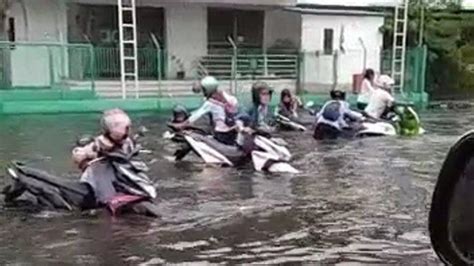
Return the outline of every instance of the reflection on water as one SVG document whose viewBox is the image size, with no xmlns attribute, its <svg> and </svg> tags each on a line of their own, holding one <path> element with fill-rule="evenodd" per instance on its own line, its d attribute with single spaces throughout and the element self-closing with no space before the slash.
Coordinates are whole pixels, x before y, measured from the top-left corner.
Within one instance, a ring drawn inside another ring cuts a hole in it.
<svg viewBox="0 0 474 266">
<path fill-rule="evenodd" d="M 114 264 L 153 265 L 164 263 L 192 262 L 269 263 L 307 262 L 338 263 L 391 263 L 420 265 L 438 263 L 430 244 L 427 232 L 427 215 L 436 176 L 449 146 L 474 122 L 472 114 L 430 113 L 422 116 L 428 135 L 416 138 L 389 138 L 367 139 L 322 144 L 312 140 L 309 132 L 304 135 L 285 133 L 295 158 L 294 165 L 303 172 L 298 175 L 267 175 L 253 172 L 251 168 L 235 169 L 221 169 L 188 162 L 171 163 L 166 159 L 173 151 L 172 146 L 160 139 L 164 126 L 164 119 L 151 114 L 135 115 L 135 125 L 146 125 L 151 132 L 143 141 L 146 148 L 155 151 L 145 159 L 151 161 L 151 175 L 157 182 L 160 198 L 158 203 L 163 217 L 153 219 L 131 216 L 112 220 L 105 211 L 89 214 L 65 214 L 50 212 L 32 214 L 11 210 L 2 210 L 0 218 L 0 261 L 7 263 Z M 69 151 L 79 133 L 92 133 L 98 130 L 97 115 L 63 115 L 59 116 L 21 116 L 0 118 L 0 167 L 4 167 L 9 160 L 21 158 L 56 174 L 71 178 L 76 175 L 69 159 Z"/>
</svg>

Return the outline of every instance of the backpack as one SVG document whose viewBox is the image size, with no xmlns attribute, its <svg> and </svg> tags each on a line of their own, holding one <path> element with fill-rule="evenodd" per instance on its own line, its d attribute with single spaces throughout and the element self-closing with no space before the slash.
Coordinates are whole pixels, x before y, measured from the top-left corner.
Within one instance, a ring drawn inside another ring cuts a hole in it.
<svg viewBox="0 0 474 266">
<path fill-rule="evenodd" d="M 322 114 L 323 118 L 329 121 L 334 122 L 338 121 L 341 116 L 341 112 L 340 111 L 341 107 L 341 103 L 338 101 L 333 101 L 331 102 L 325 106 Z"/>
</svg>

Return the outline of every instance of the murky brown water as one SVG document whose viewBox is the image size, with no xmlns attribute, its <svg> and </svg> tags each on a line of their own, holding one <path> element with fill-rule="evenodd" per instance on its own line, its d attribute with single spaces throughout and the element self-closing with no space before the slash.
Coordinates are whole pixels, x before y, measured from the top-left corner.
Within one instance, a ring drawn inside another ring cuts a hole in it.
<svg viewBox="0 0 474 266">
<path fill-rule="evenodd" d="M 366 139 L 326 144 L 319 144 L 311 139 L 310 133 L 301 134 L 289 133 L 285 135 L 294 154 L 294 165 L 303 172 L 298 175 L 266 175 L 253 172 L 250 166 L 243 169 L 221 169 L 185 162 L 174 164 L 165 159 L 173 152 L 173 147 L 161 139 L 164 119 L 150 114 L 135 115 L 136 124 L 147 126 L 152 132 L 144 139 L 145 147 L 155 152 L 147 160 L 153 160 L 150 175 L 157 180 L 160 198 L 159 202 L 162 218 L 154 219 L 132 216 L 111 219 L 106 212 L 95 215 L 65 214 L 48 212 L 35 214 L 3 209 L 0 213 L 0 258 L 1 264 L 30 265 L 61 264 L 154 265 L 164 263 L 204 262 L 215 263 L 286 263 L 313 262 L 333 264 L 340 263 L 389 263 L 419 265 L 440 263 L 431 249 L 427 229 L 427 215 L 436 176 L 449 146 L 474 123 L 474 114 L 469 113 L 429 111 L 422 116 L 428 134 L 414 138 L 388 138 Z M 77 135 L 97 131 L 97 115 L 63 115 L 59 116 L 20 116 L 0 118 L 0 168 L 13 159 L 24 159 L 55 174 L 74 178 L 74 169 L 68 155 Z"/>
</svg>

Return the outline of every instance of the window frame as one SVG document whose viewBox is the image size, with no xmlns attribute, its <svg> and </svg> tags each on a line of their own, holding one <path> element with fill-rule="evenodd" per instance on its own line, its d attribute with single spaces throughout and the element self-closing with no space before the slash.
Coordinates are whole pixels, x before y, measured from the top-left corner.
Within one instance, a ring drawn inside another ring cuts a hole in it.
<svg viewBox="0 0 474 266">
<path fill-rule="evenodd" d="M 332 28 L 324 28 L 323 31 L 323 39 L 322 37 L 323 45 L 323 54 L 326 55 L 332 55 L 334 52 L 334 29 Z"/>
</svg>

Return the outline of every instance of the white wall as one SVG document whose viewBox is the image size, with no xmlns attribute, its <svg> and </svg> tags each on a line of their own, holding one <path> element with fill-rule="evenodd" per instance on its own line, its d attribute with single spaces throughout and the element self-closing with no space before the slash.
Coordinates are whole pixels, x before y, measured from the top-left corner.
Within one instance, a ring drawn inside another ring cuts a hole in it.
<svg viewBox="0 0 474 266">
<path fill-rule="evenodd" d="M 170 78 L 175 77 L 177 72 L 180 68 L 172 56 L 183 62 L 187 77 L 193 77 L 197 59 L 207 54 L 207 4 L 197 4 L 193 1 L 141 0 L 138 4 L 146 6 L 164 7 L 166 24 L 166 47 L 168 54 L 168 72 Z M 40 42 L 48 42 L 55 43 L 67 41 L 67 4 L 71 2 L 95 4 L 116 4 L 116 0 L 25 0 L 28 26 L 26 28 L 22 9 L 15 6 L 10 14 L 16 18 L 16 29 L 17 41 Z M 67 52 L 57 53 L 51 57 L 50 50 L 43 48 L 34 49 L 29 46 L 18 46 L 12 52 L 11 66 L 12 70 L 12 86 L 49 86 L 63 76 L 67 76 Z M 301 41 L 301 18 L 300 14 L 278 10 L 271 7 L 252 6 L 251 4 L 269 4 L 269 1 L 254 2 L 250 1 L 244 2 L 236 0 L 225 2 L 239 8 L 265 9 L 267 13 L 265 19 L 264 44 L 270 46 L 280 39 L 291 39 L 298 46 Z M 61 74 L 57 73 L 50 76 L 49 72 L 52 67 L 61 69 Z M 64 56 L 66 61 L 63 67 L 58 66 L 60 56 Z M 201 3 L 216 3 L 220 1 L 201 1 Z M 289 1 L 281 0 L 280 4 Z"/>
<path fill-rule="evenodd" d="M 366 16 L 303 15 L 302 20 L 302 49 L 305 53 L 303 80 L 309 90 L 326 90 L 331 87 L 334 81 L 334 67 L 333 55 L 323 55 L 324 41 L 324 29 L 334 29 L 334 35 L 333 46 L 334 50 L 339 50 L 340 45 L 341 33 L 343 30 L 343 46 L 345 53 L 339 52 L 339 58 L 337 62 L 337 82 L 340 88 L 349 89 L 352 83 L 352 75 L 363 71 L 364 65 L 364 51 L 359 40 L 362 39 L 367 50 L 366 67 L 378 71 L 380 67 L 380 53 L 383 41 L 382 36 L 379 30 L 383 23 L 384 17 Z"/>
<path fill-rule="evenodd" d="M 401 3 L 401 0 L 297 0 L 298 5 L 299 4 L 310 4 L 323 5 L 344 6 L 374 6 L 372 5 L 381 6 L 393 6 L 397 3 Z"/>
<path fill-rule="evenodd" d="M 16 38 L 17 42 L 64 42 L 67 36 L 67 28 L 66 5 L 64 1 L 56 0 L 25 0 L 26 11 L 27 19 L 25 24 L 24 12 L 22 8 L 19 4 L 15 4 L 11 11 L 10 16 L 15 18 Z M 20 45 L 11 51 L 11 78 L 12 86 L 49 86 L 51 83 L 51 78 L 58 79 L 59 72 L 51 77 L 49 70 L 52 63 L 59 68 L 59 61 L 60 52 L 55 56 L 50 56 L 48 49 L 35 46 L 22 46 Z"/>
<path fill-rule="evenodd" d="M 204 6 L 194 5 L 190 6 L 184 5 L 179 5 L 177 6 L 170 6 L 165 8 L 166 26 L 166 38 L 168 55 L 168 61 L 169 65 L 168 70 L 168 77 L 172 78 L 176 76 L 176 73 L 179 69 L 179 65 L 176 60 L 172 60 L 173 56 L 184 63 L 184 69 L 188 77 L 194 74 L 197 59 L 207 54 L 207 8 Z"/>
<path fill-rule="evenodd" d="M 462 0 L 462 4 L 463 8 L 468 9 L 474 9 L 474 0 Z"/>
<path fill-rule="evenodd" d="M 277 42 L 284 40 L 289 40 L 298 48 L 301 43 L 301 16 L 299 13 L 280 10 L 268 10 L 265 12 L 264 33 L 264 46 L 268 48 L 273 46 Z"/>
<path fill-rule="evenodd" d="M 162 1 L 149 0 L 140 2 L 140 4 L 165 8 L 166 26 L 166 47 L 169 55 L 168 60 L 169 77 L 174 78 L 179 68 L 177 62 L 170 57 L 179 58 L 184 64 L 184 69 L 188 77 L 193 75 L 196 59 L 207 54 L 207 9 L 205 5 L 173 4 L 163 5 Z M 25 0 L 26 4 L 28 27 L 25 27 L 22 8 L 15 6 L 10 14 L 16 18 L 17 41 L 58 43 L 67 41 L 67 2 L 62 0 Z M 50 57 L 54 65 L 58 68 L 60 52 L 54 51 L 53 56 L 50 56 L 50 50 L 43 48 L 34 48 L 30 46 L 18 46 L 11 52 L 12 86 L 50 86 L 52 82 L 51 78 L 58 81 L 60 76 L 67 76 L 67 61 L 61 74 L 57 73 L 50 75 Z M 73 0 L 78 3 L 101 4 L 116 4 L 116 0 Z M 67 60 L 67 54 L 64 55 Z"/>
</svg>

